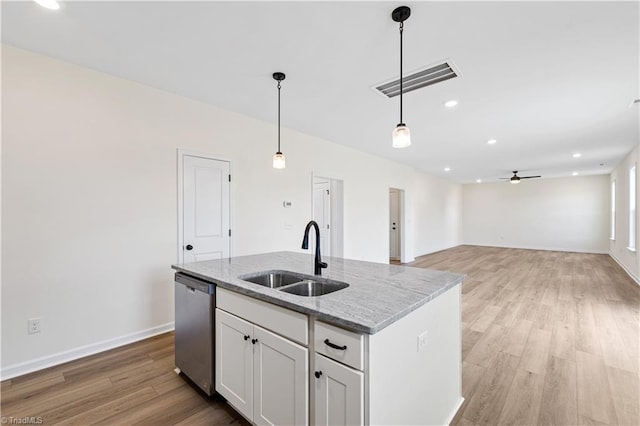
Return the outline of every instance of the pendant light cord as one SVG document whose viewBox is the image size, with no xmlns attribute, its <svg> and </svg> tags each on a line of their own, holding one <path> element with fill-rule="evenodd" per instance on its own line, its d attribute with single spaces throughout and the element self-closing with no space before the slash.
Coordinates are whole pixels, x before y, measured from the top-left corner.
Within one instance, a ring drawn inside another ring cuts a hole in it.
<svg viewBox="0 0 640 426">
<path fill-rule="evenodd" d="M 278 153 L 282 152 L 280 150 L 280 95 L 281 85 L 279 80 L 278 82 L 277 88 L 278 90 Z"/>
<path fill-rule="evenodd" d="M 400 123 L 403 123 L 403 66 L 403 22 L 400 22 L 399 28 L 400 34 Z"/>
</svg>

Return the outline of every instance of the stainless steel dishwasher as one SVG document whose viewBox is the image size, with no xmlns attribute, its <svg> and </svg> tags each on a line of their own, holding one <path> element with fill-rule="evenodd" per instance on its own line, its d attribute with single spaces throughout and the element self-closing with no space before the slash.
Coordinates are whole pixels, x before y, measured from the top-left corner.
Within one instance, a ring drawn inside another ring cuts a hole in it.
<svg viewBox="0 0 640 426">
<path fill-rule="evenodd" d="M 175 273 L 175 366 L 208 395 L 215 393 L 214 371 L 215 367 L 214 359 L 215 325 L 214 319 L 215 307 L 215 285 L 182 273 Z"/>
</svg>

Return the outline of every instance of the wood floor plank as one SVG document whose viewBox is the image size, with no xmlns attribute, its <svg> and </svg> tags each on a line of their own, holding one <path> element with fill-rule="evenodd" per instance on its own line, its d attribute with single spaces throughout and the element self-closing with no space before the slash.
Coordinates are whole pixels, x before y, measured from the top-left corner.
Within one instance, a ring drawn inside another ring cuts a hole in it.
<svg viewBox="0 0 640 426">
<path fill-rule="evenodd" d="M 551 340 L 551 332 L 533 327 L 530 333 L 521 358 L 519 368 L 539 375 L 544 376 L 546 372 L 549 351 Z"/>
<path fill-rule="evenodd" d="M 494 305 L 486 306 L 475 320 L 470 326 L 471 330 L 482 332 L 485 332 L 489 326 L 493 323 L 496 317 L 500 312 L 503 308 Z"/>
<path fill-rule="evenodd" d="M 553 330 L 550 344 L 549 355 L 568 360 L 575 361 L 576 346 L 575 343 L 575 333 L 573 324 L 568 324 L 557 321 Z"/>
<path fill-rule="evenodd" d="M 590 301 L 583 299 L 576 301 L 577 314 L 577 318 L 575 330 L 576 332 L 576 349 L 580 351 L 598 355 L 602 355 L 600 344 Z"/>
<path fill-rule="evenodd" d="M 579 420 L 589 421 L 589 419 L 608 424 L 616 424 L 617 420 L 609 385 L 606 367 L 601 357 L 596 355 L 578 350 L 576 353 L 578 410 Z"/>
<path fill-rule="evenodd" d="M 546 373 L 538 422 L 542 425 L 574 425 L 578 423 L 577 395 L 576 374 L 577 369 L 574 361 L 556 357 L 550 356 L 548 362 L 547 375 Z"/>
<path fill-rule="evenodd" d="M 119 398 L 111 399 L 103 404 L 88 410 L 84 410 L 76 415 L 70 417 L 68 416 L 55 423 L 59 425 L 71 425 L 82 426 L 100 421 L 116 415 L 120 412 L 128 410 L 157 397 L 157 393 L 150 387 L 145 387 L 133 392 L 128 392 Z M 55 418 L 50 420 L 55 422 Z"/>
<path fill-rule="evenodd" d="M 609 328 L 597 327 L 598 334 L 601 344 L 604 361 L 607 366 L 618 368 L 631 372 L 638 372 L 638 366 L 627 353 L 624 343 L 617 328 Z"/>
<path fill-rule="evenodd" d="M 462 360 L 464 361 L 473 347 L 474 347 L 480 338 L 483 334 L 483 333 L 476 331 L 464 327 L 462 332 L 463 336 L 462 349 Z"/>
<path fill-rule="evenodd" d="M 528 425 L 533 425 L 537 424 L 541 404 L 544 382 L 544 377 L 525 370 L 518 369 L 515 374 L 511 387 L 509 391 L 503 408 L 497 423 L 507 425 L 519 424 Z"/>
<path fill-rule="evenodd" d="M 631 426 L 640 425 L 640 377 L 638 374 L 615 368 L 607 367 L 607 373 L 612 394 L 613 401 L 618 422 L 618 424 Z"/>
<path fill-rule="evenodd" d="M 492 371 L 492 374 L 485 375 L 479 384 L 464 411 L 463 416 L 474 423 L 482 425 L 491 425 L 495 424 L 500 415 L 504 405 L 515 374 L 518 362 L 518 357 L 500 351 L 493 359 L 493 363 L 486 369 Z"/>
<path fill-rule="evenodd" d="M 523 320 L 517 320 L 508 331 L 502 343 L 501 351 L 519 357 L 521 356 L 523 352 L 533 325 L 533 321 Z"/>
<path fill-rule="evenodd" d="M 469 352 L 465 359 L 465 361 L 487 368 L 492 364 L 493 360 L 499 352 L 505 337 L 505 328 L 494 324 L 484 333 Z"/>
</svg>

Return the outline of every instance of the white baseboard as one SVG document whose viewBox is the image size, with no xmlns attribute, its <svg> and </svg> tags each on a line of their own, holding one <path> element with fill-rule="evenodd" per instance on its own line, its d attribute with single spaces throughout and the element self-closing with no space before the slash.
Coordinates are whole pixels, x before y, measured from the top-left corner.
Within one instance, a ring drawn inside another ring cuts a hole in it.
<svg viewBox="0 0 640 426">
<path fill-rule="evenodd" d="M 609 256 L 625 271 L 630 278 L 634 280 L 634 282 L 638 285 L 640 285 L 640 277 L 637 276 L 624 265 L 624 263 L 619 260 L 616 256 L 609 252 Z"/>
<path fill-rule="evenodd" d="M 166 324 L 114 338 L 54 354 L 28 361 L 8 366 L 0 370 L 0 380 L 5 380 L 71 361 L 84 357 L 132 343 L 164 333 L 174 330 L 174 322 Z"/>
<path fill-rule="evenodd" d="M 609 250 L 594 250 L 590 249 L 570 248 L 549 247 L 541 246 L 521 246 L 502 244 L 503 245 L 489 244 L 468 243 L 466 242 L 460 245 L 465 245 L 487 247 L 508 248 L 519 249 L 532 250 L 551 251 L 570 252 L 579 253 L 602 254 L 609 254 Z"/>
<path fill-rule="evenodd" d="M 465 399 L 463 398 L 465 397 L 461 397 L 458 404 L 449 416 L 445 424 L 446 425 L 450 425 L 453 420 L 463 404 Z"/>
</svg>

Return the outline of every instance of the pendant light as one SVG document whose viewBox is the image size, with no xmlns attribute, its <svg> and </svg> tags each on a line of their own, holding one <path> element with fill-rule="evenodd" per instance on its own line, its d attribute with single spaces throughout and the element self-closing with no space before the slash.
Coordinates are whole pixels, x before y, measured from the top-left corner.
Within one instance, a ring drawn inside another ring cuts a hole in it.
<svg viewBox="0 0 640 426">
<path fill-rule="evenodd" d="M 409 7 L 405 6 L 400 6 L 392 11 L 392 18 L 394 22 L 399 22 L 400 42 L 400 119 L 399 123 L 392 132 L 392 146 L 395 148 L 402 148 L 411 146 L 410 131 L 403 121 L 402 117 L 403 109 L 403 31 L 404 21 L 409 18 L 411 11 Z"/>
<path fill-rule="evenodd" d="M 286 78 L 285 74 L 281 72 L 273 72 L 273 78 L 277 81 L 278 97 L 278 147 L 277 152 L 273 155 L 273 168 L 280 169 L 284 169 L 286 165 L 286 160 L 284 155 L 280 149 L 280 100 L 281 82 Z"/>
</svg>

